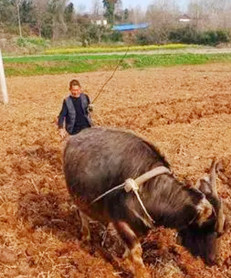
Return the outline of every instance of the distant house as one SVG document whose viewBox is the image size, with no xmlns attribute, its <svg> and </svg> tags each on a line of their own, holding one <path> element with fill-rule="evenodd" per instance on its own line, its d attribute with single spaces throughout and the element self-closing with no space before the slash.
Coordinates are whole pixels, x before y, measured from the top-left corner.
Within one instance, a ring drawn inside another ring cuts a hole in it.
<svg viewBox="0 0 231 278">
<path fill-rule="evenodd" d="M 121 33 L 123 38 L 123 41 L 127 43 L 130 43 L 135 41 L 135 37 L 138 31 L 142 29 L 146 29 L 150 26 L 149 25 L 148 23 L 132 24 L 131 23 L 129 24 L 124 24 L 114 25 L 112 28 L 113 31 L 116 31 Z"/>
<path fill-rule="evenodd" d="M 124 24 L 114 25 L 112 28 L 112 30 L 121 32 L 128 31 L 132 31 L 140 29 L 144 29 L 148 28 L 149 24 L 147 23 L 141 23 L 139 24 Z"/>
<path fill-rule="evenodd" d="M 107 26 L 107 24 L 108 24 L 106 19 L 92 19 L 91 22 L 93 24 L 95 24 L 99 26 Z"/>
<path fill-rule="evenodd" d="M 186 14 L 182 15 L 179 19 L 179 22 L 187 23 L 191 21 L 191 18 Z"/>
</svg>

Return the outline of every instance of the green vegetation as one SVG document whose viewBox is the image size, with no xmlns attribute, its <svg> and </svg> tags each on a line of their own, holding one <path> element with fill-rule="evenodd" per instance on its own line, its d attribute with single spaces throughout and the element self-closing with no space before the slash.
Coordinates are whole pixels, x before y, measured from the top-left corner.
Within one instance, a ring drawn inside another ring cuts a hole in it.
<svg viewBox="0 0 231 278">
<path fill-rule="evenodd" d="M 25 38 L 21 37 L 20 39 L 20 36 L 17 40 L 17 45 L 21 47 L 27 47 L 31 45 L 34 45 L 40 47 L 40 46 L 42 47 L 46 47 L 48 45 L 48 41 L 42 38 L 36 37 L 29 37 Z"/>
<path fill-rule="evenodd" d="M 121 54 L 115 55 L 111 55 L 63 55 L 41 56 L 13 57 L 4 57 L 4 64 L 6 76 L 25 76 L 49 74 L 75 73 L 102 70 L 112 70 L 120 63 L 119 69 L 136 68 L 141 68 L 165 66 L 188 65 L 221 62 L 231 62 L 231 54 L 155 54 L 151 55 L 129 54 L 125 56 Z"/>
<path fill-rule="evenodd" d="M 194 44 L 207 45 L 216 46 L 220 44 L 221 43 L 228 43 L 230 40 L 230 32 L 226 30 L 212 30 L 202 31 L 198 30 L 193 26 L 187 25 L 187 26 L 179 28 L 175 30 L 170 32 L 169 36 L 169 40 L 173 42 Z"/>
<path fill-rule="evenodd" d="M 164 54 L 166 55 L 145 56 L 135 59 L 134 63 L 134 67 L 140 67 L 138 68 L 148 67 L 165 66 L 186 65 L 203 64 L 207 63 L 222 62 L 227 61 L 231 62 L 231 54 Z"/>
</svg>

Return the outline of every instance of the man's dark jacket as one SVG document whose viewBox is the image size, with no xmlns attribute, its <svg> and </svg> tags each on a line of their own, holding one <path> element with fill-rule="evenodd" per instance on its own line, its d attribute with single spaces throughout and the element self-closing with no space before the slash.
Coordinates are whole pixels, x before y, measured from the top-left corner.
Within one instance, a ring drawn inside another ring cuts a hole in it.
<svg viewBox="0 0 231 278">
<path fill-rule="evenodd" d="M 66 98 L 63 102 L 62 110 L 61 111 L 58 117 L 58 124 L 59 128 L 63 128 L 64 119 L 65 121 L 65 127 L 67 132 L 71 135 L 78 133 L 78 132 L 87 127 L 91 127 L 92 123 L 90 116 L 88 112 L 88 106 L 90 103 L 89 97 L 85 94 L 81 93 L 79 97 L 77 98 L 72 97 L 71 95 Z"/>
</svg>

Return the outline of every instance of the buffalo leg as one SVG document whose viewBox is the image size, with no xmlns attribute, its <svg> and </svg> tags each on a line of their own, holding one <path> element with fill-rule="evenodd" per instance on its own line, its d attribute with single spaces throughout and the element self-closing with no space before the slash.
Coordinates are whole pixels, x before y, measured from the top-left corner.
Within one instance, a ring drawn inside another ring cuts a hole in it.
<svg viewBox="0 0 231 278">
<path fill-rule="evenodd" d="M 81 221 L 81 230 L 82 240 L 85 241 L 89 241 L 91 240 L 91 236 L 89 226 L 89 220 L 87 216 L 80 210 L 79 209 L 79 214 Z"/>
<path fill-rule="evenodd" d="M 148 278 L 151 276 L 150 275 L 147 271 L 144 265 L 142 257 L 142 248 L 140 243 L 137 237 L 130 227 L 126 222 L 120 221 L 119 222 L 115 222 L 114 225 L 118 233 L 129 249 L 130 251 L 130 256 L 133 262 L 135 270 L 135 277 L 138 278 Z"/>
</svg>

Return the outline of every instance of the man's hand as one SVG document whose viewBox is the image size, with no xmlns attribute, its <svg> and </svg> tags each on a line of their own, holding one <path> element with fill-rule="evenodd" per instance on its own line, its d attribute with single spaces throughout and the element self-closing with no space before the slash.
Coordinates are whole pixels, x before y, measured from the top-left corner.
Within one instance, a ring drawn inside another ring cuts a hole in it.
<svg viewBox="0 0 231 278">
<path fill-rule="evenodd" d="M 94 108 L 93 104 L 89 104 L 88 107 L 88 111 L 91 112 L 93 111 L 93 106 Z"/>
<path fill-rule="evenodd" d="M 63 140 L 66 136 L 66 131 L 62 128 L 60 128 L 59 131 L 61 137 Z"/>
</svg>

